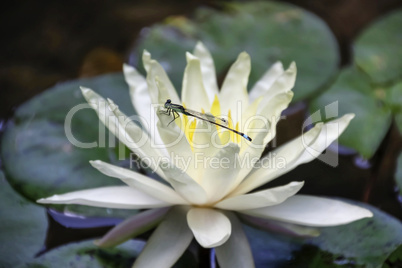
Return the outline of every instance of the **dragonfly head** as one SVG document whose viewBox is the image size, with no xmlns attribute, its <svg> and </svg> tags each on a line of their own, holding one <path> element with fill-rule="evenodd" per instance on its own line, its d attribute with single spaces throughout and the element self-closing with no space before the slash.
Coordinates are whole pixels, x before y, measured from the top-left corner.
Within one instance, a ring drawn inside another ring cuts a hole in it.
<svg viewBox="0 0 402 268">
<path fill-rule="evenodd" d="M 170 98 L 169 100 L 168 98 L 164 105 L 165 108 L 168 108 L 168 104 L 172 103 L 171 102 Z"/>
</svg>

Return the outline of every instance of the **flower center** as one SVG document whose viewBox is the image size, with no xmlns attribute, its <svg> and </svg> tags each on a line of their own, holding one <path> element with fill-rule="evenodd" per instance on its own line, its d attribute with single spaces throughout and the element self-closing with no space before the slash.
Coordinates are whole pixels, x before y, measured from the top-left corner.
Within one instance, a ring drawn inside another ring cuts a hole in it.
<svg viewBox="0 0 402 268">
<path fill-rule="evenodd" d="M 215 117 L 215 118 L 207 116 L 204 121 L 208 122 L 212 128 L 210 135 L 211 142 L 214 142 L 215 144 L 224 145 L 230 142 L 236 143 L 240 143 L 242 137 L 234 132 L 228 129 L 232 129 L 239 132 L 239 123 L 234 124 L 231 114 L 231 110 L 228 111 L 227 115 L 222 115 L 221 111 L 221 107 L 217 94 L 215 97 L 209 110 L 209 114 Z M 181 114 L 181 120 L 177 120 L 176 122 L 185 134 L 186 137 L 191 146 L 191 147 L 194 152 L 194 144 L 200 144 L 201 141 L 196 138 L 202 135 L 194 134 L 198 132 L 208 133 L 207 129 L 201 129 L 197 128 L 197 121 L 202 120 L 188 115 Z M 202 114 L 206 114 L 204 109 L 200 109 Z M 183 102 L 183 107 L 186 108 L 185 104 Z M 206 133 L 203 137 L 205 137 Z"/>
</svg>

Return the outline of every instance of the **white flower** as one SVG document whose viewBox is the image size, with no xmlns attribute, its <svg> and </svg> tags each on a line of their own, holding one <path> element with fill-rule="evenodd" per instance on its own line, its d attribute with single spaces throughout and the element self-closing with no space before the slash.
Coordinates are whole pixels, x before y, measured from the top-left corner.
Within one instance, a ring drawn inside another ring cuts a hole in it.
<svg viewBox="0 0 402 268">
<path fill-rule="evenodd" d="M 125 65 L 124 70 L 132 101 L 144 127 L 145 131 L 128 119 L 111 100 L 107 101 L 90 89 L 82 88 L 83 95 L 98 114 L 100 119 L 122 142 L 142 159 L 148 159 L 150 166 L 166 183 L 162 183 L 138 173 L 97 160 L 90 163 L 103 174 L 120 179 L 129 186 L 104 187 L 74 192 L 38 200 L 39 203 L 76 204 L 114 208 L 137 209 L 151 209 L 136 215 L 117 226 L 96 243 L 100 246 L 114 246 L 159 224 L 133 267 L 171 267 L 188 246 L 193 237 L 205 248 L 215 248 L 218 260 L 222 267 L 254 267 L 253 260 L 249 244 L 240 224 L 238 216 L 248 223 L 262 224 L 258 219 L 267 219 L 289 231 L 301 235 L 318 235 L 318 231 L 313 228 L 345 224 L 373 215 L 369 210 L 331 199 L 304 195 L 294 195 L 303 187 L 303 182 L 292 182 L 286 185 L 250 193 L 254 189 L 315 158 L 344 131 L 354 115 L 349 114 L 325 124 L 319 123 L 307 132 L 263 157 L 260 163 L 273 163 L 283 161 L 284 166 L 272 165 L 268 168 L 258 168 L 254 161 L 260 158 L 266 145 L 275 135 L 276 124 L 281 113 L 289 104 L 293 95 L 291 90 L 295 82 L 296 67 L 293 62 L 285 72 L 281 63 L 274 64 L 248 94 L 247 86 L 250 69 L 250 59 L 247 53 L 242 52 L 230 69 L 219 92 L 215 75 L 214 64 L 210 52 L 199 42 L 193 54 L 187 53 L 187 66 L 184 73 L 182 95 L 180 99 L 162 66 L 145 51 L 142 58 L 148 77 L 143 77 L 132 67 Z M 163 105 L 167 99 L 197 111 L 205 111 L 217 115 L 229 115 L 229 127 L 245 132 L 254 139 L 251 143 L 230 131 L 184 115 L 168 126 L 172 118 L 154 111 L 153 104 Z M 108 104 L 106 109 L 99 108 L 102 102 Z M 165 145 L 158 149 L 153 142 Z"/>
</svg>

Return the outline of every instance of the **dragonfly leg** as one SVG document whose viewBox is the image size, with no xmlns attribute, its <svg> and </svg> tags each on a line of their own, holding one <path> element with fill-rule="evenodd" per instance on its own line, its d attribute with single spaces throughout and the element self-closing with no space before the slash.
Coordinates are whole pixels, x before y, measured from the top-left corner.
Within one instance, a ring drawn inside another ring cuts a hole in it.
<svg viewBox="0 0 402 268">
<path fill-rule="evenodd" d="M 173 120 L 169 122 L 168 126 L 174 121 L 179 117 L 180 117 L 178 113 L 175 111 L 170 109 L 169 114 L 170 116 L 170 111 L 173 115 L 174 119 Z"/>
<path fill-rule="evenodd" d="M 166 109 L 168 110 L 159 110 L 158 112 L 161 114 L 170 115 L 170 109 Z"/>
</svg>

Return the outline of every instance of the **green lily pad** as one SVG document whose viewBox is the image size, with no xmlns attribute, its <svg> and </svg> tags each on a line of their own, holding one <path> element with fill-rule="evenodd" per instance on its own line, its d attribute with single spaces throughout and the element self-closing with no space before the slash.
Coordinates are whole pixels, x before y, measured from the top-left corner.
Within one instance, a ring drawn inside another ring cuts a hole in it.
<svg viewBox="0 0 402 268">
<path fill-rule="evenodd" d="M 401 245 L 388 257 L 383 266 L 383 268 L 387 268 L 400 267 L 402 266 L 402 245 Z"/>
<path fill-rule="evenodd" d="M 114 162 L 121 165 L 125 161 L 117 161 L 117 156 L 114 148 L 110 148 L 108 130 L 105 131 L 105 145 L 102 147 L 99 133 L 103 126 L 99 121 L 95 112 L 89 108 L 81 94 L 79 86 L 85 86 L 93 89 L 103 96 L 113 99 L 126 114 L 133 115 L 134 111 L 129 98 L 128 87 L 125 82 L 122 74 L 112 74 L 89 79 L 78 80 L 57 85 L 20 106 L 16 111 L 13 119 L 9 121 L 1 141 L 1 156 L 3 160 L 5 171 L 11 184 L 23 195 L 33 201 L 40 198 L 71 191 L 110 185 L 122 184 L 120 180 L 108 177 L 95 170 L 88 161 L 98 159 L 109 162 Z M 78 109 L 72 117 L 71 126 L 72 136 L 81 143 L 94 143 L 92 148 L 81 148 L 74 145 L 67 137 L 64 124 L 67 116 L 72 109 Z M 102 215 L 113 215 L 110 210 L 103 209 Z M 111 141 L 116 141 L 113 136 Z M 92 210 L 101 211 L 97 208 Z"/>
<path fill-rule="evenodd" d="M 94 245 L 92 240 L 78 243 L 72 243 L 58 248 L 46 253 L 19 266 L 20 267 L 41 267 L 45 268 L 49 267 L 102 267 L 125 268 L 130 267 L 142 249 L 145 243 L 143 241 L 135 240 L 131 240 L 115 248 L 109 249 L 101 249 Z"/>
<path fill-rule="evenodd" d="M 62 267 L 70 267 L 113 268 L 125 268 L 132 267 L 132 265 L 140 253 L 146 242 L 139 240 L 130 240 L 116 247 L 105 249 L 95 246 L 92 240 L 76 243 L 72 243 L 59 247 L 36 258 L 26 262 L 18 267 L 21 268 L 28 268 L 39 267 L 43 268 Z M 189 267 L 197 262 L 194 257 L 190 252 L 186 251 L 173 267 L 174 268 L 180 268 Z M 154 256 L 157 257 L 157 251 Z"/>
<path fill-rule="evenodd" d="M 17 194 L 8 183 L 0 170 L 0 209 L 1 213 L 0 230 L 0 267 L 14 267 L 22 263 L 27 260 L 32 259 L 41 249 L 43 245 L 46 233 L 47 223 L 46 213 L 45 209 L 28 201 Z"/>
<path fill-rule="evenodd" d="M 290 238 L 284 235 L 274 234 L 262 231 L 246 226 L 245 230 L 251 246 L 255 262 L 257 267 L 286 267 L 290 268 L 309 267 L 380 267 L 390 254 L 402 244 L 402 223 L 398 220 L 372 206 L 363 203 L 342 199 L 342 201 L 361 206 L 366 208 L 373 212 L 374 217 L 369 219 L 363 219 L 346 225 L 331 227 L 321 228 L 321 235 L 315 238 L 303 239 Z"/>
<path fill-rule="evenodd" d="M 400 9 L 388 15 L 387 15 L 376 22 L 362 33 L 356 41 L 354 50 L 355 52 L 355 61 L 371 78 L 374 83 L 385 83 L 393 81 L 402 77 L 402 61 L 400 60 L 402 57 L 402 34 L 400 27 L 402 24 L 402 10 Z"/>
<path fill-rule="evenodd" d="M 293 252 L 300 250 L 302 246 L 303 240 L 300 239 L 298 240 L 281 235 L 279 235 L 264 231 L 260 230 L 244 225 L 244 230 L 248 238 L 251 249 L 256 267 L 287 267 L 288 262 L 293 256 Z"/>
<path fill-rule="evenodd" d="M 388 130 L 391 123 L 391 111 L 385 101 L 386 90 L 382 88 L 372 86 L 367 75 L 366 75 L 353 66 L 343 70 L 333 85 L 324 93 L 312 101 L 310 108 L 311 113 L 322 110 L 328 105 L 333 104 L 337 105 L 337 114 L 323 115 L 323 120 L 331 119 L 327 117 L 339 116 L 348 113 L 354 113 L 356 116 L 352 121 L 344 133 L 340 136 L 339 140 L 340 144 L 347 146 L 356 150 L 365 158 L 369 158 L 374 154 Z"/>
<path fill-rule="evenodd" d="M 363 203 L 355 202 L 348 200 L 343 201 L 364 207 L 368 209 L 374 214 L 373 218 L 364 219 L 342 226 L 322 228 L 321 235 L 315 238 L 311 239 L 310 243 L 317 246 L 323 251 L 327 251 L 333 254 L 337 257 L 337 261 L 344 260 L 353 260 L 353 262 L 364 267 L 379 267 L 395 249 L 402 244 L 402 223 L 398 220 L 374 207 Z"/>
<path fill-rule="evenodd" d="M 394 119 L 400 133 L 402 133 L 402 82 L 398 82 L 392 86 L 387 90 L 387 95 L 386 99 L 387 103 L 390 107 L 394 115 Z"/>
<path fill-rule="evenodd" d="M 288 4 L 273 2 L 249 2 L 245 3 L 233 3 L 224 5 L 224 11 L 203 8 L 197 9 L 192 20 L 182 17 L 171 17 L 165 23 L 144 29 L 143 34 L 133 52 L 133 65 L 143 68 L 139 60 L 144 49 L 151 52 L 153 57 L 159 61 L 166 70 L 176 88 L 180 92 L 184 68 L 186 63 L 184 51 L 193 51 L 195 45 L 198 40 L 202 41 L 210 51 L 214 59 L 219 79 L 223 76 L 240 52 L 245 51 L 251 55 L 252 67 L 249 83 L 249 89 L 275 61 L 282 61 L 286 68 L 292 61 L 296 62 L 298 69 L 297 81 L 294 89 L 295 95 L 294 100 L 300 100 L 308 97 L 327 82 L 337 71 L 339 62 L 338 48 L 334 37 L 324 22 L 316 16 L 300 8 Z"/>
<path fill-rule="evenodd" d="M 400 153 L 397 160 L 397 164 L 396 168 L 395 179 L 397 185 L 399 189 L 399 195 L 402 196 L 402 153 Z"/>
</svg>

